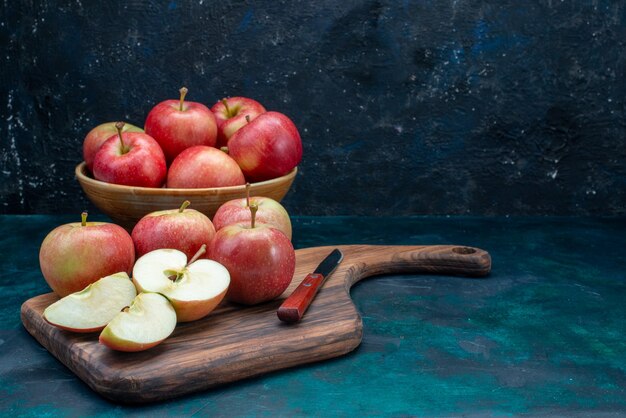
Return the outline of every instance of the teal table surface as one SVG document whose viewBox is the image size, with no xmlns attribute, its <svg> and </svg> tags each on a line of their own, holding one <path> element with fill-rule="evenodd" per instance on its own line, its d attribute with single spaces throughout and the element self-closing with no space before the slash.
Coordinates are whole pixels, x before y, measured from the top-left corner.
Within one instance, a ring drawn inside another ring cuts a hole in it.
<svg viewBox="0 0 626 418">
<path fill-rule="evenodd" d="M 364 280 L 353 287 L 351 295 L 364 321 L 364 339 L 358 349 L 340 358 L 277 372 L 166 402 L 140 406 L 115 405 L 96 394 L 30 336 L 20 322 L 19 308 L 26 299 L 50 291 L 39 271 L 38 248 L 45 235 L 57 225 L 75 220 L 75 216 L 0 216 L 0 249 L 3 271 L 0 282 L 0 416 L 220 416 L 483 416 L 531 415 L 538 416 L 626 416 L 626 219 L 422 217 L 396 218 L 358 217 L 293 217 L 295 248 L 337 244 L 456 244 L 480 247 L 492 253 L 492 274 L 486 279 L 408 275 L 381 276 Z"/>
</svg>

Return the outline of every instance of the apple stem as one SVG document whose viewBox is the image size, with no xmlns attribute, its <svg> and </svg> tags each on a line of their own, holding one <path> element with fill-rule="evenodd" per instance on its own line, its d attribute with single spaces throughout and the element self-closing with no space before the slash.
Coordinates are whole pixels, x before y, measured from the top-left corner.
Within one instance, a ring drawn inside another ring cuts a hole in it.
<svg viewBox="0 0 626 418">
<path fill-rule="evenodd" d="M 189 200 L 185 200 L 182 204 L 179 209 L 179 213 L 181 213 L 189 206 L 191 202 Z"/>
<path fill-rule="evenodd" d="M 249 182 L 247 182 L 245 186 L 246 192 L 246 207 L 250 207 L 250 187 L 251 187 Z"/>
<path fill-rule="evenodd" d="M 81 226 L 86 226 L 87 219 L 88 213 L 85 211 L 84 210 L 81 214 Z"/>
<path fill-rule="evenodd" d="M 229 148 L 227 146 L 224 146 L 220 147 L 220 150 L 225 153 L 228 154 L 229 154 Z"/>
<path fill-rule="evenodd" d="M 254 203 L 249 206 L 251 213 L 251 229 L 255 228 L 255 226 L 256 214 L 258 209 L 258 205 L 255 203 Z"/>
<path fill-rule="evenodd" d="M 121 146 L 121 150 L 122 154 L 127 154 L 128 150 L 125 146 L 122 135 L 122 131 L 125 125 L 125 123 L 121 121 L 120 121 L 115 124 L 115 129 L 116 127 Z"/>
<path fill-rule="evenodd" d="M 188 90 L 186 87 L 183 87 L 179 90 L 180 94 L 180 105 L 179 110 L 181 111 L 185 110 L 183 109 L 185 97 L 188 92 Z"/>
<path fill-rule="evenodd" d="M 224 97 L 221 101 L 224 106 L 225 106 L 227 115 L 228 118 L 232 117 L 230 109 L 228 105 L 226 97 L 225 99 Z"/>
<path fill-rule="evenodd" d="M 249 123 L 250 123 L 250 115 L 245 115 L 246 122 Z"/>
<path fill-rule="evenodd" d="M 206 253 L 206 244 L 202 244 L 202 245 L 200 248 L 187 264 L 186 267 L 187 267 L 197 260 L 205 253 Z"/>
</svg>

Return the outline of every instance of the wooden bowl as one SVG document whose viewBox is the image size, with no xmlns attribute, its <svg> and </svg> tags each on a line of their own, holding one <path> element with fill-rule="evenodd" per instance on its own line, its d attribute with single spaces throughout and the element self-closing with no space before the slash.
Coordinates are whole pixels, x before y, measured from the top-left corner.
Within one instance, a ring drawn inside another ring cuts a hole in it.
<svg viewBox="0 0 626 418">
<path fill-rule="evenodd" d="M 245 185 L 215 188 L 190 189 L 170 188 L 152 188 L 127 186 L 108 183 L 97 180 L 90 176 L 84 161 L 75 168 L 75 175 L 83 190 L 92 203 L 116 223 L 130 231 L 143 216 L 153 211 L 179 208 L 186 199 L 191 202 L 190 207 L 203 213 L 212 218 L 219 207 L 224 203 L 230 200 L 245 197 Z M 285 196 L 294 180 L 297 173 L 297 167 L 284 176 L 261 182 L 251 183 L 250 196 L 265 196 L 279 201 Z"/>
</svg>

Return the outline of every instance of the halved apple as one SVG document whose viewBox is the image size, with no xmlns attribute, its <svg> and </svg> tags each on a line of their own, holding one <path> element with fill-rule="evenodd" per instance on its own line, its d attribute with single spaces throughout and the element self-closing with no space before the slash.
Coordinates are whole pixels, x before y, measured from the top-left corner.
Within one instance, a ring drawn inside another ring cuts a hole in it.
<svg viewBox="0 0 626 418">
<path fill-rule="evenodd" d="M 206 250 L 204 245 L 188 264 L 186 253 L 173 249 L 158 249 L 144 255 L 138 259 L 133 269 L 133 281 L 139 291 L 160 293 L 168 298 L 176 311 L 178 322 L 187 322 L 202 318 L 209 314 L 220 302 L 224 298 L 230 283 L 230 276 L 228 270 L 222 265 L 216 261 L 205 259 L 195 260 Z"/>
<path fill-rule="evenodd" d="M 99 342 L 114 350 L 132 352 L 146 350 L 159 344 L 173 332 L 176 325 L 176 314 L 170 302 L 162 295 L 155 293 L 139 293 L 131 303 L 129 307 L 118 313 L 103 330 L 99 338 Z"/>
<path fill-rule="evenodd" d="M 51 324 L 62 329 L 77 332 L 93 332 L 102 330 L 122 309 L 130 304 L 136 295 L 136 289 L 126 272 L 120 272 L 102 278 L 78 292 L 66 296 L 46 308 L 43 314 L 44 319 Z"/>
</svg>

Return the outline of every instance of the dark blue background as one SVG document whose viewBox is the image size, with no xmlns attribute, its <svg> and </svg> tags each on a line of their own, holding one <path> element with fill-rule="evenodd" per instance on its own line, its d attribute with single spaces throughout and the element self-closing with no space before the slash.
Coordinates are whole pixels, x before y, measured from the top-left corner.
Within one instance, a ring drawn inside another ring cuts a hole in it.
<svg viewBox="0 0 626 418">
<path fill-rule="evenodd" d="M 190 88 L 189 99 L 210 105 L 223 96 L 242 95 L 258 99 L 270 109 L 288 114 L 300 129 L 304 144 L 304 157 L 297 180 L 284 202 L 291 214 L 335 215 L 348 214 L 397 215 L 422 214 L 577 214 L 626 214 L 626 121 L 625 117 L 626 69 L 626 7 L 622 1 L 546 1 L 466 0 L 436 1 L 208 1 L 42 1 L 4 2 L 1 12 L 0 127 L 0 213 L 76 212 L 90 206 L 74 178 L 73 167 L 82 160 L 81 145 L 85 134 L 98 123 L 122 119 L 141 125 L 153 104 L 176 96 L 181 84 Z"/>
</svg>

